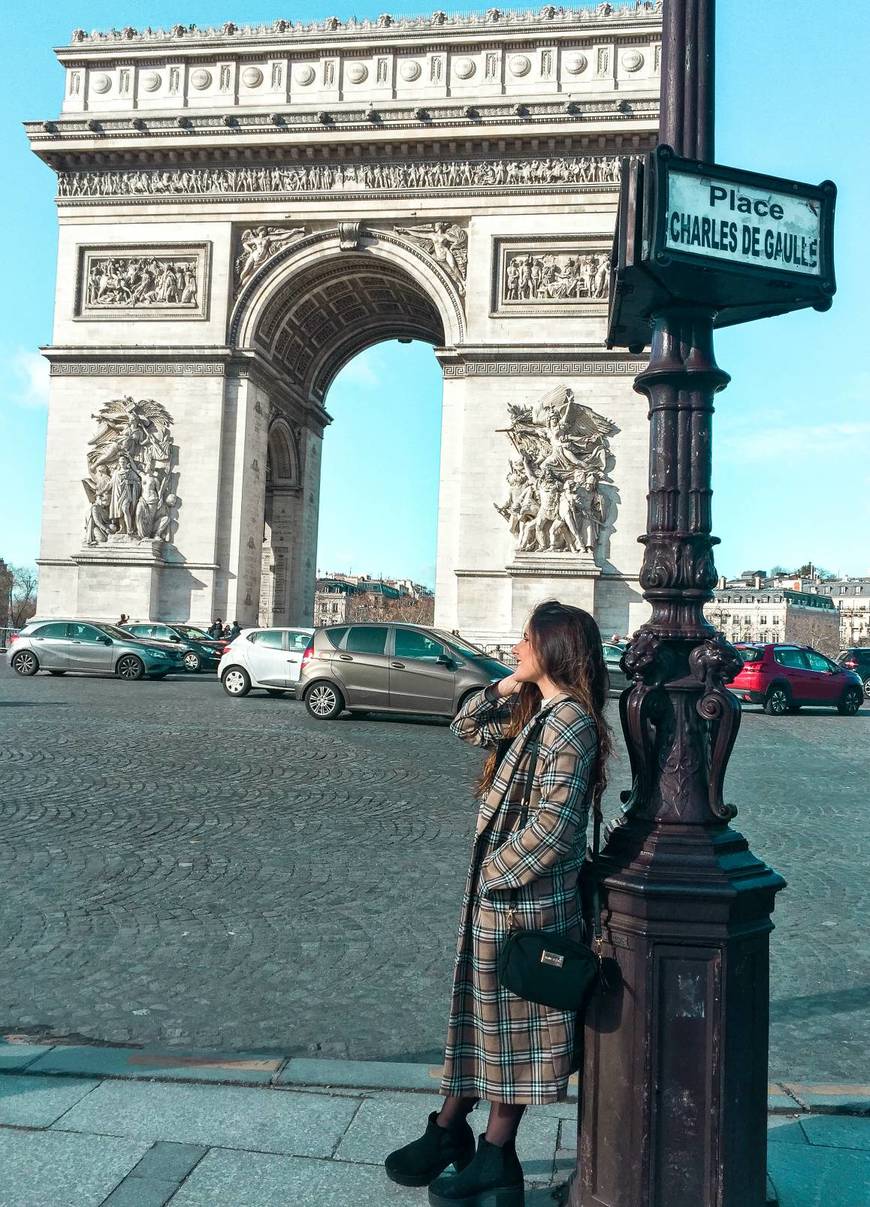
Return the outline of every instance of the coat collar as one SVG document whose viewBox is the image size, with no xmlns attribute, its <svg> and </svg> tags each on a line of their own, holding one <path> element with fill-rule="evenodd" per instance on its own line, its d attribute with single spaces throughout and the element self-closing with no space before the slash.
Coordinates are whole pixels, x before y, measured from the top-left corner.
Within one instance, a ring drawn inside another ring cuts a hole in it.
<svg viewBox="0 0 870 1207">
<path fill-rule="evenodd" d="M 480 837 L 503 803 L 504 795 L 500 793 L 496 794 L 492 788 L 480 804 L 476 828 L 476 836 Z M 513 740 L 524 739 L 533 725 L 540 716 L 540 710 L 537 710 Z M 548 711 L 564 699 L 571 699 L 568 692 L 560 692 L 549 698 L 545 706 L 545 711 Z"/>
</svg>

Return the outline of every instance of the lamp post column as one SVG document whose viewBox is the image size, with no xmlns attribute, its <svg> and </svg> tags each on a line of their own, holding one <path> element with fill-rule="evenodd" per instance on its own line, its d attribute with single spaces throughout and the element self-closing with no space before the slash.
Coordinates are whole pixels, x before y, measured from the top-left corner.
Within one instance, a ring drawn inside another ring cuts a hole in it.
<svg viewBox="0 0 870 1207">
<path fill-rule="evenodd" d="M 752 854 L 745 839 L 728 824 L 736 811 L 723 801 L 723 779 L 740 721 L 739 703 L 724 687 L 740 665 L 735 652 L 703 617 L 717 580 L 711 531 L 711 455 L 713 398 L 730 380 L 714 361 L 712 310 L 699 306 L 672 306 L 653 316 L 650 360 L 634 387 L 649 400 L 650 462 L 648 521 L 640 581 L 652 615 L 635 635 L 622 661 L 631 681 L 619 706 L 632 772 L 632 789 L 624 795 L 626 814 L 605 843 L 601 861 L 605 954 L 619 966 L 621 986 L 613 993 L 597 995 L 587 1015 L 578 1125 L 578 1164 L 569 1192 L 570 1207 L 763 1207 L 766 1201 L 766 1111 L 768 1032 L 768 938 L 775 895 L 785 881 Z M 713 160 L 714 0 L 664 0 L 661 139 L 680 156 Z"/>
</svg>

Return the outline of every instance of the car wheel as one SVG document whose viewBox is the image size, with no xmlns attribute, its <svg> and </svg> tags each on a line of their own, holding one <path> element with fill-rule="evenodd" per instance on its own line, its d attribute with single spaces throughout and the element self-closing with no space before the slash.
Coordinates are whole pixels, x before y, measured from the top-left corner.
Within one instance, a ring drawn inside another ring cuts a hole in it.
<svg viewBox="0 0 870 1207">
<path fill-rule="evenodd" d="M 35 674 L 39 668 L 39 664 L 35 655 L 30 650 L 25 650 L 16 654 L 12 660 L 12 667 L 20 676 L 31 676 Z"/>
<path fill-rule="evenodd" d="M 862 705 L 864 696 L 863 690 L 856 686 L 847 688 L 844 692 L 837 706 L 838 711 L 841 715 L 854 716 L 860 709 Z"/>
<path fill-rule="evenodd" d="M 221 682 L 224 689 L 230 697 L 240 698 L 247 695 L 251 689 L 251 681 L 249 676 L 243 668 L 234 666 L 227 669 L 222 675 Z"/>
<path fill-rule="evenodd" d="M 870 676 L 863 681 L 863 689 L 865 697 L 870 698 Z"/>
<path fill-rule="evenodd" d="M 477 694 L 480 689 L 473 689 L 464 693 L 459 702 L 456 710 L 457 714 L 466 704 L 470 698 Z"/>
<path fill-rule="evenodd" d="M 345 702 L 340 692 L 329 683 L 321 682 L 313 685 L 306 691 L 304 701 L 309 714 L 318 719 L 334 719 L 342 712 L 345 706 Z"/>
<path fill-rule="evenodd" d="M 64 670 L 50 669 L 49 674 L 53 676 L 62 676 L 68 673 Z"/>
<path fill-rule="evenodd" d="M 198 672 L 201 667 L 201 658 L 195 651 L 189 651 L 183 655 L 183 664 L 186 671 L 193 673 Z"/>
<path fill-rule="evenodd" d="M 128 681 L 140 680 L 144 676 L 145 670 L 142 660 L 137 655 L 123 655 L 118 661 L 116 665 L 116 673 L 119 678 Z"/>
<path fill-rule="evenodd" d="M 763 707 L 765 714 L 776 716 L 781 716 L 788 712 L 791 702 L 788 690 L 784 685 L 775 684 L 768 690 Z"/>
</svg>

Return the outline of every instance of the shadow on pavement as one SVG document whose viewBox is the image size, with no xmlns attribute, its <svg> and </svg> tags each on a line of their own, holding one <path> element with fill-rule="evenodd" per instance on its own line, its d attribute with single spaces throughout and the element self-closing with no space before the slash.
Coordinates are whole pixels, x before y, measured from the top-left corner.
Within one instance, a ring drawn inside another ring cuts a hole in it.
<svg viewBox="0 0 870 1207">
<path fill-rule="evenodd" d="M 771 1020 L 778 1022 L 803 1019 L 837 1013 L 849 1013 L 865 1010 L 870 1004 L 870 984 L 852 988 L 811 995 L 806 995 L 780 999 L 772 999 L 770 1005 Z"/>
</svg>

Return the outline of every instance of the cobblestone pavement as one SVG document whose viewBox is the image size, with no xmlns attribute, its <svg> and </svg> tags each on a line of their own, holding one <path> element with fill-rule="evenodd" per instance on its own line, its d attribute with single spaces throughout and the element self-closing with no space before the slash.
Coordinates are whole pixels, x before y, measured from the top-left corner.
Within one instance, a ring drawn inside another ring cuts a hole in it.
<svg viewBox="0 0 870 1207">
<path fill-rule="evenodd" d="M 138 683 L 77 677 L 18 679 L 4 665 L 0 673 L 0 1029 L 117 1043 L 147 1043 L 363 1059 L 438 1062 L 442 1054 L 456 924 L 475 817 L 469 786 L 481 758 L 436 721 L 379 719 L 314 722 L 298 702 L 259 695 L 231 701 L 210 676 Z M 867 1081 L 870 1044 L 870 972 L 867 773 L 870 762 L 870 708 L 851 719 L 816 710 L 778 720 L 747 710 L 726 787 L 754 851 L 784 874 L 790 885 L 778 898 L 772 942 L 772 1077 Z M 627 783 L 627 758 L 612 766 L 613 794 Z"/>
</svg>

